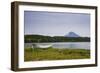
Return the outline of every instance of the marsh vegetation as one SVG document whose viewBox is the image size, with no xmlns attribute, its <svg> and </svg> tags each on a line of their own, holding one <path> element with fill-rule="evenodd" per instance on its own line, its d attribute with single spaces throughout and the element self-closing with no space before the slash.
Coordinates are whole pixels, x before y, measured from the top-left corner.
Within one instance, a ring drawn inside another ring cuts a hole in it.
<svg viewBox="0 0 100 73">
<path fill-rule="evenodd" d="M 61 49 L 57 49 L 50 47 L 48 48 L 41 48 L 43 49 L 39 48 L 33 48 L 35 49 L 31 48 L 25 48 L 24 57 L 24 61 L 36 61 L 49 60 L 61 60 L 68 59 L 66 60 L 71 59 L 86 59 L 90 58 L 90 50 L 84 49 L 67 49 L 69 48 Z"/>
</svg>

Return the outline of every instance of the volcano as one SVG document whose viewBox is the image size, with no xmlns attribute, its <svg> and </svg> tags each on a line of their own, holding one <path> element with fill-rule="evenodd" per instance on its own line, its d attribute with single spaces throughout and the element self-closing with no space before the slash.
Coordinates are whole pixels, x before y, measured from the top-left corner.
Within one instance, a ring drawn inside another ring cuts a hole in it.
<svg viewBox="0 0 100 73">
<path fill-rule="evenodd" d="M 79 35 L 74 32 L 70 32 L 66 35 L 64 36 L 66 37 L 81 37 Z"/>
</svg>

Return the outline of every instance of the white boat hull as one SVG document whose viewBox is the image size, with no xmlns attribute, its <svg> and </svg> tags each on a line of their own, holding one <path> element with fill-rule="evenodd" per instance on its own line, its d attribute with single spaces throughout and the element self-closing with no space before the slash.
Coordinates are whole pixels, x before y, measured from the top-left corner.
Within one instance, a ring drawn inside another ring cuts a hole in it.
<svg viewBox="0 0 100 73">
<path fill-rule="evenodd" d="M 51 44 L 36 44 L 32 46 L 35 48 L 48 48 L 52 46 Z"/>
<path fill-rule="evenodd" d="M 48 48 L 52 46 L 53 45 L 37 45 L 38 48 Z"/>
</svg>

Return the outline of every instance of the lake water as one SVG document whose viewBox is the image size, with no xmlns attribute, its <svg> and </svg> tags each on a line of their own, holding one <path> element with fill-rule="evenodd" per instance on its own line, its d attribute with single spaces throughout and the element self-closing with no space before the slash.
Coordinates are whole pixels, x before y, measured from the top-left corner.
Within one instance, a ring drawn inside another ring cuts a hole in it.
<svg viewBox="0 0 100 73">
<path fill-rule="evenodd" d="M 54 43 L 37 43 L 41 45 L 46 45 L 51 44 L 53 48 L 57 48 L 61 49 L 65 48 L 76 49 L 90 49 L 90 42 L 58 42 Z M 24 46 L 25 48 L 29 48 L 32 47 L 32 44 L 38 44 L 36 43 L 25 43 Z"/>
</svg>

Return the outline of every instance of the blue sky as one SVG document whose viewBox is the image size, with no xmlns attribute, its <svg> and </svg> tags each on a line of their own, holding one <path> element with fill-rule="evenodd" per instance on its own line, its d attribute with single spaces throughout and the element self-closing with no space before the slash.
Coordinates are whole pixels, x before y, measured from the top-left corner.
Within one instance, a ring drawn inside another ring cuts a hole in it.
<svg viewBox="0 0 100 73">
<path fill-rule="evenodd" d="M 79 13 L 75 13 L 61 12 L 51 12 L 35 11 L 24 11 L 24 28 L 25 26 L 24 30 L 25 34 L 37 34 L 41 35 L 54 36 L 63 36 L 69 33 L 70 32 L 74 32 L 81 36 L 85 37 L 89 37 L 90 35 L 90 14 Z"/>
</svg>

